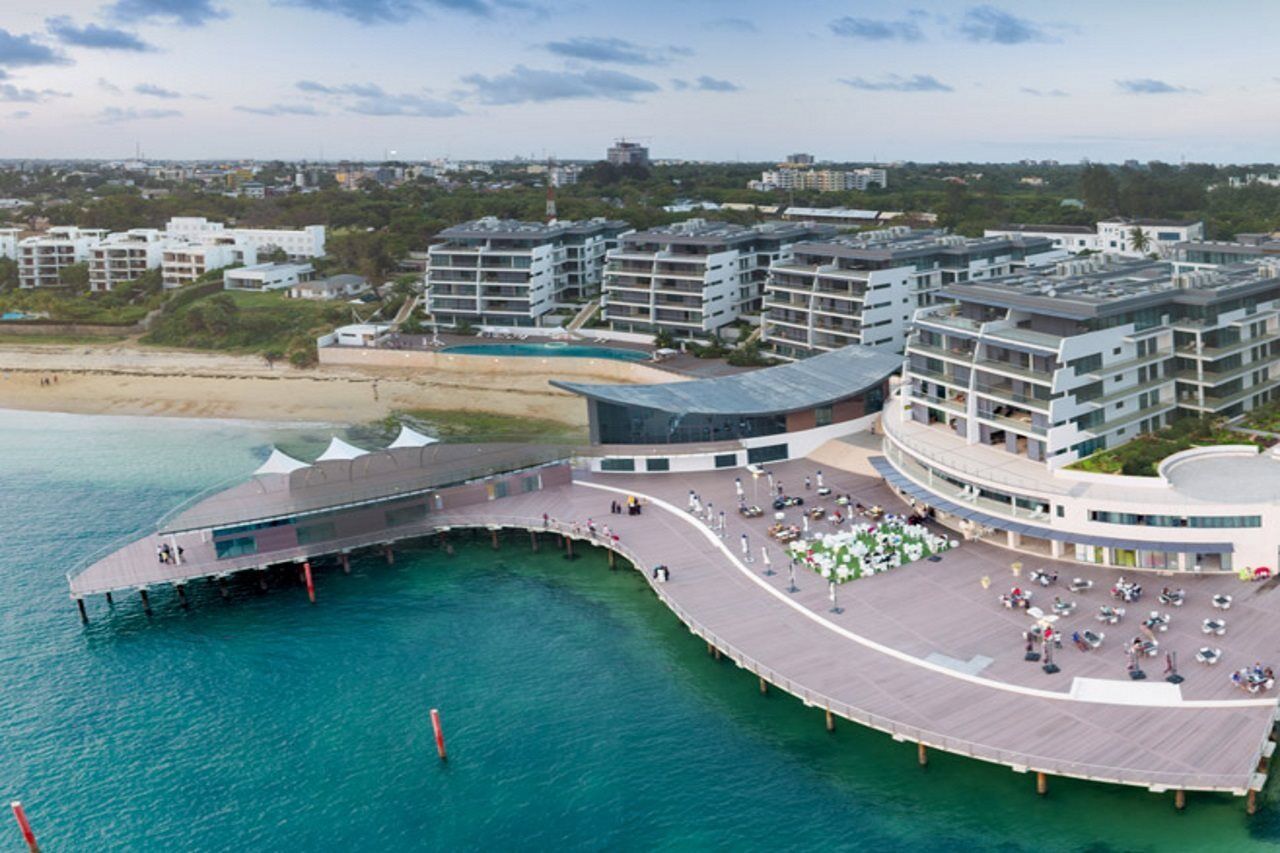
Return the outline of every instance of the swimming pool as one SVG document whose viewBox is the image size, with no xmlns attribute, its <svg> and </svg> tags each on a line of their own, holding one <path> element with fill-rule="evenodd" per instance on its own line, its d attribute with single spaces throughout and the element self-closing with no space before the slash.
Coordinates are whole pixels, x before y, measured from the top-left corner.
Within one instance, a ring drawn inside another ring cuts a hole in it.
<svg viewBox="0 0 1280 853">
<path fill-rule="evenodd" d="M 32 316 L 21 312 L 13 311 L 8 311 L 0 315 L 0 320 L 9 321 L 15 321 L 28 319 L 32 319 Z"/>
<path fill-rule="evenodd" d="M 471 355 L 565 357 L 608 359 L 626 361 L 650 361 L 650 356 L 646 351 L 572 344 L 561 342 L 548 342 L 546 343 L 507 343 L 455 345 L 444 348 L 441 352 L 448 354 Z"/>
</svg>

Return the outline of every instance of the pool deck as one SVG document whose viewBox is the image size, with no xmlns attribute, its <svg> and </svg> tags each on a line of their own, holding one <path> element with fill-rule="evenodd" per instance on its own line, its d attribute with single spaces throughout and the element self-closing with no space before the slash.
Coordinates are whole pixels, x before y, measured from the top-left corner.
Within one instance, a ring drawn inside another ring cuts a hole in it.
<svg viewBox="0 0 1280 853">
<path fill-rule="evenodd" d="M 1021 633 L 1032 621 L 1028 615 L 1000 607 L 996 596 L 1013 583 L 1010 561 L 1022 560 L 1024 577 L 1037 567 L 1056 567 L 1063 580 L 1082 575 L 1096 581 L 1093 591 L 1073 597 L 1064 589 L 1034 590 L 1051 601 L 1054 592 L 1077 600 L 1080 608 L 1060 626 L 1067 631 L 1099 626 L 1093 617 L 1117 574 L 1109 570 L 1034 559 L 981 542 L 965 543 L 936 562 L 924 561 L 840 586 L 840 613 L 832 612 L 823 580 L 798 569 L 798 592 L 789 592 L 783 550 L 765 537 L 766 519 L 746 520 L 730 513 L 724 541 L 683 509 L 690 488 L 727 510 L 735 505 L 732 472 L 699 474 L 581 475 L 575 484 L 441 513 L 396 531 L 396 539 L 427 536 L 463 527 L 541 531 L 542 548 L 550 537 L 590 541 L 588 518 L 620 535 L 614 549 L 639 568 L 670 565 L 671 581 L 652 588 L 677 617 L 721 654 L 806 703 L 905 740 L 1030 772 L 1142 786 L 1153 789 L 1216 790 L 1242 795 L 1262 788 L 1259 763 L 1269 751 L 1276 700 L 1243 693 L 1228 683 L 1231 671 L 1259 659 L 1272 663 L 1280 601 L 1272 585 L 1244 584 L 1226 577 L 1178 577 L 1189 601 L 1176 610 L 1160 648 L 1179 651 L 1186 681 L 1177 687 L 1162 682 L 1163 657 L 1147 659 L 1148 681 L 1129 681 L 1122 646 L 1136 631 L 1138 615 L 1150 609 L 1160 578 L 1142 575 L 1147 593 L 1118 626 L 1101 626 L 1108 636 L 1101 649 L 1084 654 L 1068 644 L 1056 656 L 1062 671 L 1052 675 L 1023 660 Z M 72 597 L 169 585 L 263 567 L 263 555 L 215 561 L 211 546 L 193 532 L 176 538 L 186 552 L 182 566 L 159 564 L 155 536 L 138 540 L 71 578 Z M 1199 621 L 1212 613 L 1209 598 L 1220 590 L 1235 595 L 1227 635 L 1212 640 L 1224 653 L 1222 662 L 1210 668 L 1193 662 L 1194 649 L 1205 644 Z M 902 508 L 886 485 L 875 478 L 826 468 L 826 484 L 868 505 Z M 275 564 L 391 544 L 382 536 L 312 545 L 309 552 L 269 554 Z M 643 495 L 649 506 L 639 517 L 609 515 L 609 501 L 624 494 Z M 771 467 L 776 478 L 796 487 L 816 465 L 799 460 Z M 754 563 L 741 561 L 740 535 L 749 534 Z M 764 574 L 760 548 L 768 545 L 776 575 Z"/>
</svg>

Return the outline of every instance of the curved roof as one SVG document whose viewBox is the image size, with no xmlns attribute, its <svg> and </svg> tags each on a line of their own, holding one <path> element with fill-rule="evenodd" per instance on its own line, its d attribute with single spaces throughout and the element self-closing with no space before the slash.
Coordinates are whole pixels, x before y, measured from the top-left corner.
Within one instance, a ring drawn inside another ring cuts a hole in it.
<svg viewBox="0 0 1280 853">
<path fill-rule="evenodd" d="M 903 357 L 882 349 L 853 345 L 796 362 L 724 377 L 644 385 L 607 385 L 552 381 L 552 385 L 598 401 L 674 412 L 719 415 L 758 415 L 783 413 L 827 405 L 860 393 L 879 384 L 901 368 Z"/>
</svg>

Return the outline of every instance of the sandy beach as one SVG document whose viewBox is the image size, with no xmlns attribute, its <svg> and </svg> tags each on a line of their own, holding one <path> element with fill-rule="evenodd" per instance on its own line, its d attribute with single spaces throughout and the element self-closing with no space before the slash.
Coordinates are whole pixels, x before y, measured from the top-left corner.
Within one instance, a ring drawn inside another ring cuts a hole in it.
<svg viewBox="0 0 1280 853">
<path fill-rule="evenodd" d="M 283 421 L 370 422 L 397 410 L 424 409 L 485 412 L 549 419 L 580 427 L 586 424 L 586 409 L 581 400 L 547 386 L 548 376 L 471 374 L 466 369 L 421 371 L 399 369 L 325 366 L 300 370 L 280 363 L 270 368 L 258 357 L 119 346 L 0 345 L 0 408 L 95 414 L 150 415 Z"/>
</svg>

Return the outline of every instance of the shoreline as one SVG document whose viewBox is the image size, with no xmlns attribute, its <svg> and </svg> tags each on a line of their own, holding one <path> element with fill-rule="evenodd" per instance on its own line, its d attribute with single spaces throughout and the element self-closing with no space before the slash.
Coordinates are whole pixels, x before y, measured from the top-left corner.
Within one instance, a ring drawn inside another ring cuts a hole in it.
<svg viewBox="0 0 1280 853">
<path fill-rule="evenodd" d="M 156 416 L 283 423 L 367 424 L 403 410 L 472 411 L 556 421 L 578 429 L 586 426 L 586 408 L 581 401 L 546 384 L 551 375 L 531 374 L 486 375 L 464 369 L 420 371 L 410 369 L 320 365 L 303 369 L 281 364 L 269 367 L 260 357 L 161 349 L 154 350 L 118 345 L 0 345 L 0 409 L 55 412 L 70 414 Z"/>
</svg>

